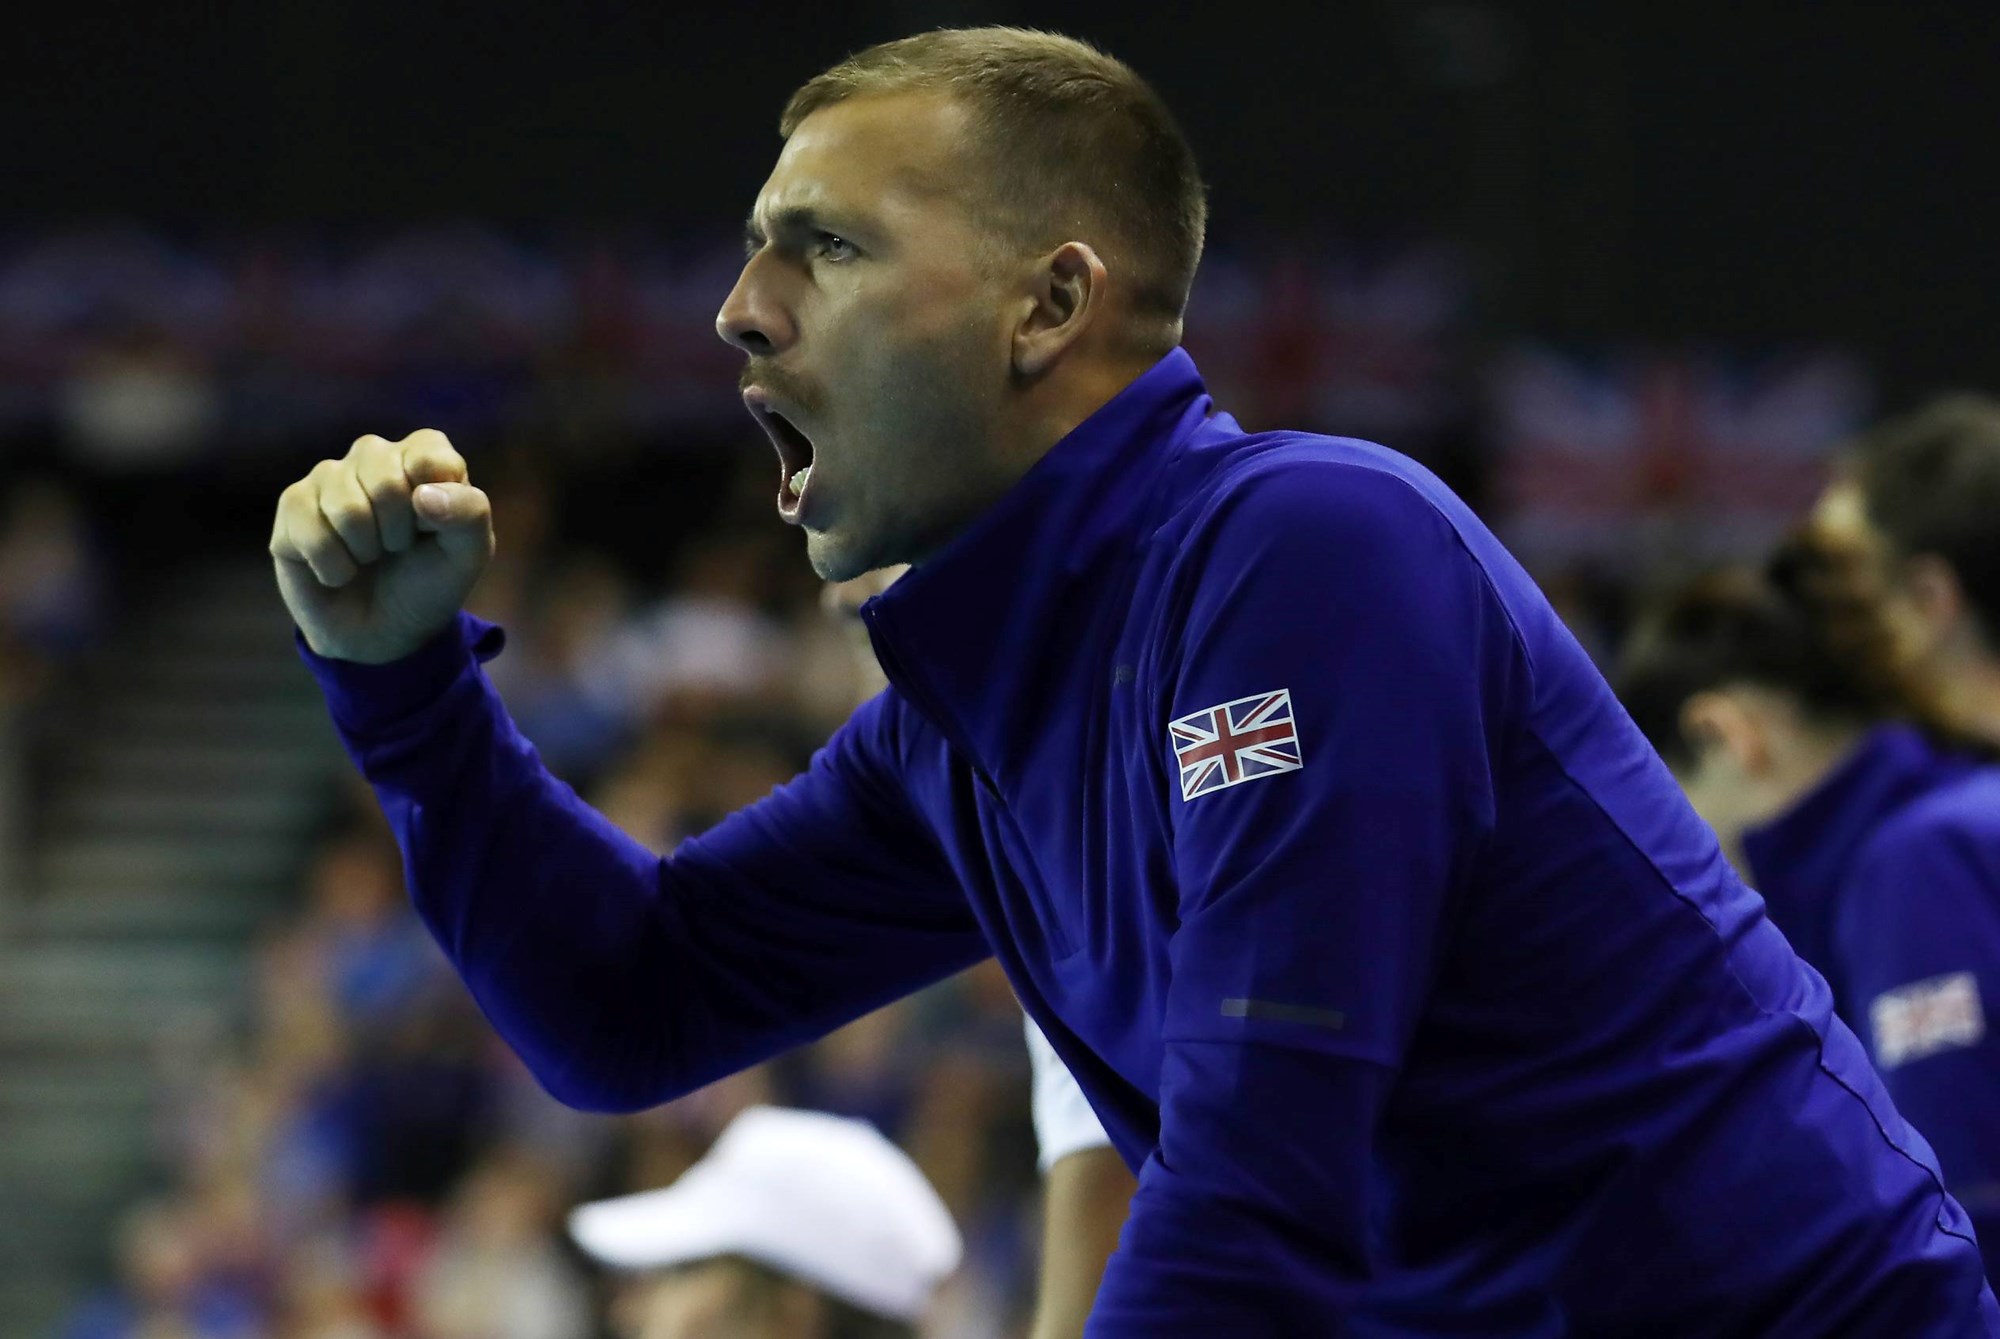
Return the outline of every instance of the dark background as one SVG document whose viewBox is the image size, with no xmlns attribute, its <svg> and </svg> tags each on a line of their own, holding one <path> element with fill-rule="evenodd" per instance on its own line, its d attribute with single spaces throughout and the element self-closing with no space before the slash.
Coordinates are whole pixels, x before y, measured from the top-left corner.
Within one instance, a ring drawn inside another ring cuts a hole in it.
<svg viewBox="0 0 2000 1339">
<path fill-rule="evenodd" d="M 2000 113 L 1991 85 L 2000 51 L 2000 7 L 1990 3 L 1643 5 L 1565 3 L 1253 5 L 918 3 L 668 5 L 373 0 L 349 4 L 42 6 L 12 21 L 6 181 L 12 222 L 35 225 L 117 215 L 211 231 L 474 216 L 514 223 L 728 227 L 751 199 L 776 150 L 775 117 L 787 91 L 850 48 L 940 23 L 1002 21 L 1056 28 L 1097 41 L 1151 76 L 1184 121 L 1211 179 L 1216 244 L 1253 248 L 1261 231 L 1443 232 L 1481 258 L 1488 328 L 1552 336 L 1831 340 L 1855 349 L 1877 369 L 1889 407 L 1942 387 L 2000 382 L 1991 298 L 2000 292 L 2000 249 L 1992 241 Z"/>
</svg>

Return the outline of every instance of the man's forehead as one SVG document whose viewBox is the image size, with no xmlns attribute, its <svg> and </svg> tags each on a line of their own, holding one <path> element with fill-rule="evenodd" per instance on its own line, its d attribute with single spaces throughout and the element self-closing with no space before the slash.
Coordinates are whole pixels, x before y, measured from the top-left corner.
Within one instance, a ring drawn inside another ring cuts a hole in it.
<svg viewBox="0 0 2000 1339">
<path fill-rule="evenodd" d="M 929 91 L 859 96 L 821 109 L 804 118 L 787 141 L 754 207 L 753 220 L 792 210 L 824 210 L 854 206 L 889 196 L 925 197 L 949 193 L 964 134 L 964 112 L 947 96 Z"/>
</svg>

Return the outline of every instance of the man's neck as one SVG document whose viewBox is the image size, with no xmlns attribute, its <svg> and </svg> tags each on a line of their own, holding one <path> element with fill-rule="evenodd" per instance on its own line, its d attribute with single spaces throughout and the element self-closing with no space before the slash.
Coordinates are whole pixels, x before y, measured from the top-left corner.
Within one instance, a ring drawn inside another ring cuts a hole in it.
<svg viewBox="0 0 2000 1339">
<path fill-rule="evenodd" d="M 1867 734 L 1866 728 L 1841 724 L 1815 724 L 1802 729 L 1786 743 L 1773 749 L 1773 789 L 1785 797 L 1776 811 L 1789 810 L 1831 778 L 1854 754 Z"/>
<path fill-rule="evenodd" d="M 1101 359 L 1063 369 L 1060 382 L 1053 377 L 1023 393 L 1029 398 L 994 431 L 992 449 L 983 457 L 979 484 L 962 495 L 969 504 L 936 528 L 928 542 L 899 554 L 894 560 L 920 567 L 994 506 L 1060 443 L 1172 352 L 1166 349 L 1158 357 L 1138 356 L 1123 360 Z"/>
<path fill-rule="evenodd" d="M 1039 400 L 1024 417 L 1021 438 L 1008 453 L 1019 474 L 1023 474 L 1066 437 L 1150 369 L 1158 358 L 1134 358 L 1118 359 L 1102 358 L 1067 371 L 1059 382 L 1054 378 L 1029 393 Z"/>
</svg>

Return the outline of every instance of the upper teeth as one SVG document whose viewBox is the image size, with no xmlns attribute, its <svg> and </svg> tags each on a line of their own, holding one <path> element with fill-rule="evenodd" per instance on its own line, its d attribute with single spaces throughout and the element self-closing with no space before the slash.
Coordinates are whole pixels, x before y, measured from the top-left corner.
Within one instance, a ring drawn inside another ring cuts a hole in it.
<svg viewBox="0 0 2000 1339">
<path fill-rule="evenodd" d="M 789 483 L 790 491 L 795 495 L 801 495 L 806 487 L 812 466 L 808 465 L 796 471 L 790 478 Z"/>
</svg>

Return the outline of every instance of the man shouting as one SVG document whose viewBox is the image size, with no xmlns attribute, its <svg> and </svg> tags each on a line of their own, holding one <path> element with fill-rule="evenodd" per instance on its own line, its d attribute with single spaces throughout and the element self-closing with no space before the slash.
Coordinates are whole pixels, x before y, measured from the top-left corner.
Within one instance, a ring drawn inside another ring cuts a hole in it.
<svg viewBox="0 0 2000 1339">
<path fill-rule="evenodd" d="M 783 150 L 749 217 L 747 261 L 717 327 L 746 357 L 742 395 L 780 457 L 777 503 L 827 580 L 907 561 L 915 570 L 862 611 L 891 687 L 857 712 L 798 779 L 661 860 L 617 832 L 542 768 L 480 670 L 502 637 L 458 608 L 494 548 L 486 500 L 441 435 L 362 439 L 283 494 L 271 545 L 280 583 L 344 738 L 401 836 L 416 904 L 495 1025 L 557 1097 L 591 1109 L 645 1108 L 777 1053 L 993 953 L 1140 1179 L 1091 1335 L 2000 1336 L 1971 1232 L 1922 1138 L 1897 1114 L 1854 1039 L 1527 576 L 1436 478 L 1382 447 L 1291 432 L 1249 435 L 1212 404 L 1178 338 L 1206 215 L 1195 160 L 1160 100 L 1128 67 L 1076 41 L 1016 29 L 933 31 L 862 52 L 800 88 L 782 115 Z"/>
</svg>

